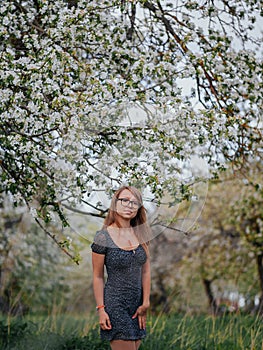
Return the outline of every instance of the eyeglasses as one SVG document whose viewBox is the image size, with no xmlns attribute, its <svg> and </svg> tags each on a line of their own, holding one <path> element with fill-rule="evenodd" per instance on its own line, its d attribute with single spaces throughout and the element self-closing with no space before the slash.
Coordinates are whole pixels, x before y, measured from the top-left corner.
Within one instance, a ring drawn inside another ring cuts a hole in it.
<svg viewBox="0 0 263 350">
<path fill-rule="evenodd" d="M 118 198 L 117 201 L 120 201 L 122 206 L 124 207 L 128 207 L 129 206 L 134 209 L 136 210 L 142 205 L 139 202 L 135 201 L 130 201 L 129 199 L 125 198 Z"/>
</svg>

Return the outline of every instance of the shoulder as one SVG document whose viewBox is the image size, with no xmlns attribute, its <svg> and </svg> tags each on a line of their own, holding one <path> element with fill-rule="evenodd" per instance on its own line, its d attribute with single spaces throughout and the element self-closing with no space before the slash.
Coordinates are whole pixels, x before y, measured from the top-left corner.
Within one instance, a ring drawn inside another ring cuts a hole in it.
<svg viewBox="0 0 263 350">
<path fill-rule="evenodd" d="M 104 229 L 100 229 L 102 230 L 98 230 L 95 235 L 94 240 L 95 241 L 101 240 L 103 241 L 107 239 L 107 231 Z"/>
<path fill-rule="evenodd" d="M 97 231 L 95 235 L 94 240 L 91 246 L 92 251 L 99 254 L 106 254 L 107 248 L 107 240 L 108 242 L 107 235 L 107 231 L 102 229 L 102 230 Z"/>
</svg>

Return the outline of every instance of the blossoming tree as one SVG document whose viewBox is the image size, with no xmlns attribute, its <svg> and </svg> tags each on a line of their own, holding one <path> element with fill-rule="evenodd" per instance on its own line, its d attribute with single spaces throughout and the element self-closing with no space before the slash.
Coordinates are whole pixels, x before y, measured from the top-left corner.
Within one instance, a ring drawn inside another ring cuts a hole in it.
<svg viewBox="0 0 263 350">
<path fill-rule="evenodd" d="M 49 223 L 57 214 L 65 226 L 68 223 L 62 207 L 86 206 L 91 215 L 103 216 L 106 209 L 90 199 L 96 190 L 110 191 L 119 184 L 125 182 L 148 188 L 154 199 L 160 202 L 164 192 L 169 192 L 174 199 L 189 194 L 189 187 L 196 179 L 183 180 L 181 166 L 194 154 L 205 158 L 214 175 L 223 167 L 226 159 L 240 166 L 250 155 L 260 154 L 262 103 L 262 59 L 259 53 L 262 41 L 257 30 L 260 17 L 260 3 L 250 0 L 180 1 L 176 2 L 135 0 L 98 1 L 74 0 L 6 0 L 0 4 L 0 95 L 0 137 L 1 193 L 11 193 L 16 204 L 24 203 L 33 210 L 38 224 Z M 56 240 L 55 236 L 47 230 L 50 235 Z"/>
</svg>

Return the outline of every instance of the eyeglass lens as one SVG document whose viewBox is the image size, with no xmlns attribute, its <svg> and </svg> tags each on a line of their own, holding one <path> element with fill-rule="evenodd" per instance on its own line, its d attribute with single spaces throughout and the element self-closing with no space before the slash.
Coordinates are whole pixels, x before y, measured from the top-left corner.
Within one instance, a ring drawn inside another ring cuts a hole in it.
<svg viewBox="0 0 263 350">
<path fill-rule="evenodd" d="M 121 204 L 125 207 L 130 206 L 135 209 L 139 208 L 139 202 L 135 201 L 131 201 L 128 199 L 124 198 L 120 198 L 117 200 L 121 201 Z"/>
</svg>

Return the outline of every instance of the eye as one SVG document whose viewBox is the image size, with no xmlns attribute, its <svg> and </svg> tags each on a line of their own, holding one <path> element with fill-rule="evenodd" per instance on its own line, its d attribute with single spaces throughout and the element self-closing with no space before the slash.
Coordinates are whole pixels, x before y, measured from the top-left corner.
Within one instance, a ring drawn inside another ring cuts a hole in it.
<svg viewBox="0 0 263 350">
<path fill-rule="evenodd" d="M 129 199 L 124 199 L 126 198 L 122 199 L 122 202 L 126 203 L 125 204 L 130 202 Z"/>
</svg>

